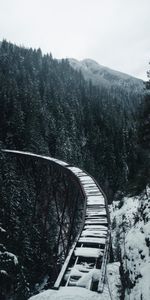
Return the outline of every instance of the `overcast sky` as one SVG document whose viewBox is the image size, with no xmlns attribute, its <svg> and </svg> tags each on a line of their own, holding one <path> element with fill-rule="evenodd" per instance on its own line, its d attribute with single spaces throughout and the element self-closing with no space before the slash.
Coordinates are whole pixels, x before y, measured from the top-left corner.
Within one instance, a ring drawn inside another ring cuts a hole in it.
<svg viewBox="0 0 150 300">
<path fill-rule="evenodd" d="M 95 60 L 100 64 L 132 75 L 146 80 L 146 72 L 149 67 L 150 55 L 150 0 L 0 0 L 0 41 L 4 38 L 19 45 L 36 48 L 41 48 L 44 53 L 52 53 L 53 57 L 60 58 L 72 57 L 80 60 L 86 58 L 90 58 Z"/>
</svg>

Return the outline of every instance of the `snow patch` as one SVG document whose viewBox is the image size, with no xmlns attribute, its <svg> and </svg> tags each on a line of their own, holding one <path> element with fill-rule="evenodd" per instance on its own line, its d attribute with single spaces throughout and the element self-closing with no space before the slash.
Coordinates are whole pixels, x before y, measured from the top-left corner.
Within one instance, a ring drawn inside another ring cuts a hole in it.
<svg viewBox="0 0 150 300">
<path fill-rule="evenodd" d="M 2 233 L 6 233 L 6 230 L 1 227 L 0 228 L 0 232 Z"/>
<path fill-rule="evenodd" d="M 8 276 L 8 273 L 4 270 L 0 270 L 0 274 L 2 274 L 6 276 Z"/>
<path fill-rule="evenodd" d="M 12 259 L 13 259 L 14 264 L 17 265 L 18 263 L 18 257 L 17 259 L 16 255 L 13 254 L 13 253 L 5 251 L 6 252 L 1 252 L 0 250 L 0 255 L 6 256 L 6 257 L 8 261 Z"/>
<path fill-rule="evenodd" d="M 124 198 L 123 205 L 119 210 L 118 203 L 115 202 L 112 207 L 111 212 L 113 228 L 113 237 L 114 249 L 117 249 L 118 245 L 120 249 L 124 275 L 128 281 L 129 279 L 132 287 L 126 282 L 125 300 L 150 300 L 150 277 L 149 279 L 150 272 L 150 189 L 148 189 L 146 194 L 143 194 L 137 197 Z"/>
</svg>

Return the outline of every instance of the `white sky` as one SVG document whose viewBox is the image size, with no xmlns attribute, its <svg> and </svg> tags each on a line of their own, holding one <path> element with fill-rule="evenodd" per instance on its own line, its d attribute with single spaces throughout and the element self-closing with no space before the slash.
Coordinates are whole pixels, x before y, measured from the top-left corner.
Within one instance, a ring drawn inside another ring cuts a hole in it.
<svg viewBox="0 0 150 300">
<path fill-rule="evenodd" d="M 0 41 L 4 38 L 19 45 L 36 48 L 41 48 L 44 53 L 52 53 L 53 57 L 59 58 L 72 57 L 78 59 L 90 58 L 95 60 L 101 64 L 109 67 L 135 76 L 146 80 L 146 72 L 149 67 L 150 55 L 150 0 L 0 0 Z"/>
</svg>

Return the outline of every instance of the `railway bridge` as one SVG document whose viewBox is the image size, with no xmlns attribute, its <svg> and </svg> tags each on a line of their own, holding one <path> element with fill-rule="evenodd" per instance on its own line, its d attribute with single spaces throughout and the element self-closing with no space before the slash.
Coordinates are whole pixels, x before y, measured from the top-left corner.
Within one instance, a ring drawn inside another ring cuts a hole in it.
<svg viewBox="0 0 150 300">
<path fill-rule="evenodd" d="M 106 274 L 107 262 L 109 261 L 111 248 L 111 243 L 110 220 L 107 199 L 104 193 L 95 179 L 86 172 L 63 161 L 46 156 L 39 155 L 28 152 L 13 150 L 6 150 L 5 148 L 4 152 L 19 157 L 23 156 L 46 161 L 46 162 L 55 168 L 56 165 L 59 170 L 62 178 L 66 174 L 73 181 L 77 191 L 74 197 L 75 199 L 72 204 L 72 217 L 66 222 L 65 212 L 66 208 L 66 200 L 64 204 L 60 215 L 57 204 L 56 202 L 56 207 L 58 215 L 58 223 L 59 227 L 58 238 L 58 250 L 63 256 L 63 260 L 62 267 L 53 286 L 54 289 L 58 289 L 63 286 L 69 287 L 71 286 L 87 288 L 87 289 L 95 291 L 101 294 L 106 293 L 106 299 L 111 299 L 111 295 L 108 284 Z M 72 233 L 75 226 L 76 212 L 77 208 L 76 204 L 79 199 L 80 198 L 82 214 L 81 213 L 82 219 L 78 227 L 78 231 L 75 236 Z M 69 188 L 68 186 L 65 194 L 67 199 L 67 193 Z"/>
</svg>

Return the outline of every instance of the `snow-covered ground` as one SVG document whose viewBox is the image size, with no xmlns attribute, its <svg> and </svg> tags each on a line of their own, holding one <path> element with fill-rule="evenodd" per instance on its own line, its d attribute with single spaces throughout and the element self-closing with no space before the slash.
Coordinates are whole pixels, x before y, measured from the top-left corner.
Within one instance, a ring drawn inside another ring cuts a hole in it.
<svg viewBox="0 0 150 300">
<path fill-rule="evenodd" d="M 150 189 L 147 189 L 147 195 L 143 193 L 143 194 L 137 197 L 124 198 L 123 204 L 121 208 L 118 208 L 118 203 L 114 202 L 111 214 L 112 218 L 113 232 L 113 239 L 114 247 L 116 251 L 116 255 L 120 253 L 122 261 L 123 273 L 126 288 L 125 293 L 125 300 L 149 300 L 150 298 Z"/>
</svg>

